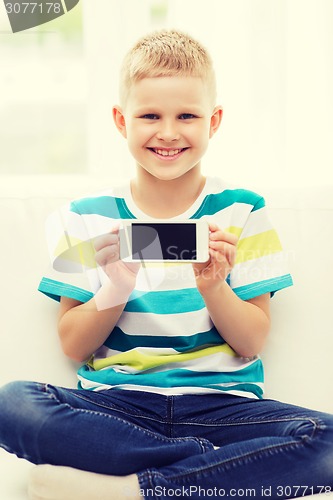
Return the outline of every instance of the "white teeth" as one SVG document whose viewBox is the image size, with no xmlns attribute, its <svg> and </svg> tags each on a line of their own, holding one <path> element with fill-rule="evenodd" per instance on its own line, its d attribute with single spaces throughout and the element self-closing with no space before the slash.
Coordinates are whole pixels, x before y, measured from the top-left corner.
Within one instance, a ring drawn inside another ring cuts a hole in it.
<svg viewBox="0 0 333 500">
<path fill-rule="evenodd" d="M 181 149 L 169 150 L 153 149 L 154 152 L 160 155 L 165 156 L 173 156 L 181 152 L 183 150 Z"/>
</svg>

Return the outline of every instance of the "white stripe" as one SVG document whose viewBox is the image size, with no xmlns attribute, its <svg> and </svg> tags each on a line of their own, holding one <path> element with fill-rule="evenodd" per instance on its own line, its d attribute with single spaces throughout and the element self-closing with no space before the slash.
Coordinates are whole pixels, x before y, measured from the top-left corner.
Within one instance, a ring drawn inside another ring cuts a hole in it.
<svg viewBox="0 0 333 500">
<path fill-rule="evenodd" d="M 288 273 L 288 256 L 283 253 L 279 252 L 241 263 L 236 264 L 231 273 L 230 280 L 230 284 L 232 288 L 253 284 L 266 280 L 276 278 Z"/>
<path fill-rule="evenodd" d="M 167 337 L 192 335 L 212 330 L 213 324 L 205 308 L 198 311 L 174 314 L 137 313 L 124 311 L 117 324 L 126 334 L 131 335 L 165 336 Z"/>
<path fill-rule="evenodd" d="M 249 215 L 250 210 L 252 209 L 252 205 L 236 202 L 231 205 L 222 209 L 211 215 L 206 215 L 201 218 L 205 219 L 210 220 L 216 223 L 222 230 L 227 228 L 230 226 L 243 227 Z"/>
<path fill-rule="evenodd" d="M 88 231 L 91 238 L 93 238 L 111 232 L 112 228 L 121 224 L 121 220 L 108 217 L 98 214 L 82 214 L 81 216 Z"/>
<path fill-rule="evenodd" d="M 263 232 L 268 231 L 274 229 L 268 217 L 266 207 L 262 207 L 264 208 L 259 209 L 254 212 L 250 213 L 248 220 L 242 232 L 241 237 L 242 238 L 254 236 Z"/>
<path fill-rule="evenodd" d="M 188 264 L 156 264 L 146 263 L 145 267 L 141 267 L 137 277 L 136 285 L 136 289 L 140 291 L 159 291 L 195 288 L 196 284 L 192 266 Z"/>
<path fill-rule="evenodd" d="M 82 241 L 86 241 L 88 237 L 86 229 L 80 216 L 69 211 L 69 205 L 66 205 L 49 215 L 46 221 L 46 237 L 50 255 L 54 257 L 55 250 L 58 246 L 61 240 L 65 245 L 67 241 L 67 248 L 73 245 L 72 238 Z"/>
<path fill-rule="evenodd" d="M 123 352 L 118 350 L 110 349 L 104 345 L 103 345 L 95 351 L 94 356 L 94 360 L 97 360 L 104 359 L 111 356 L 120 354 Z"/>
<path fill-rule="evenodd" d="M 190 370 L 193 372 L 204 373 L 202 372 L 222 373 L 226 372 L 231 373 L 247 367 L 256 362 L 258 358 L 256 358 L 250 361 L 247 361 L 237 356 L 232 356 L 222 352 L 221 352 L 182 362 L 170 363 L 159 366 L 153 369 L 147 370 L 143 373 L 152 373 L 157 372 L 159 373 L 176 369 L 181 369 Z"/>
<path fill-rule="evenodd" d="M 141 267 L 137 276 L 136 284 L 135 288 L 139 291 L 144 292 L 164 290 L 169 288 L 167 276 L 168 272 L 168 268 L 163 266 L 163 264 L 151 264 L 147 263 Z M 177 280 L 175 278 L 171 283 L 174 285 L 176 285 Z M 178 285 L 179 288 L 179 282 Z"/>
<path fill-rule="evenodd" d="M 60 285 L 55 285 L 58 289 L 53 292 L 60 295 L 64 294 L 66 297 L 66 291 L 68 291 L 68 287 L 76 287 L 85 290 L 89 291 L 93 294 L 96 293 L 100 286 L 100 282 L 95 269 L 87 270 L 89 271 L 82 272 L 82 265 L 80 269 L 79 264 L 77 267 L 78 272 L 74 273 L 61 272 L 56 270 L 51 266 L 45 276 L 47 276 L 47 279 L 56 281 L 60 283 Z M 65 263 L 64 265 L 64 271 L 65 269 Z M 52 286 L 52 282 L 50 285 Z"/>
<path fill-rule="evenodd" d="M 130 384 L 111 385 L 105 384 L 101 384 L 90 381 L 78 375 L 82 388 L 97 391 L 114 389 L 138 391 L 142 391 L 164 395 L 179 395 L 192 394 L 223 393 L 256 399 L 259 399 L 252 392 L 229 389 L 230 390 L 225 391 L 213 388 L 200 387 L 194 386 L 184 386 L 165 388 L 149 386 Z M 257 383 L 253 385 L 263 389 L 263 383 Z M 219 384 L 220 387 L 232 387 L 232 385 L 226 384 Z"/>
</svg>

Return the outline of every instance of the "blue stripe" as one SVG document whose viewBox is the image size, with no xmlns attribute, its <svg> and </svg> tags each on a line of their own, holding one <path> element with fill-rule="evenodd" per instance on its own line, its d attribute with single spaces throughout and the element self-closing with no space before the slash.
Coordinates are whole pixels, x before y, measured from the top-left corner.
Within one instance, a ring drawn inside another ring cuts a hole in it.
<svg viewBox="0 0 333 500">
<path fill-rule="evenodd" d="M 47 296 L 55 300 L 60 301 L 60 297 L 63 296 L 77 300 L 85 303 L 93 297 L 93 293 L 75 286 L 47 278 L 43 277 L 38 287 L 38 291 L 43 293 Z"/>
<path fill-rule="evenodd" d="M 247 300 L 270 292 L 272 297 L 277 291 L 282 289 L 294 285 L 290 274 L 287 274 L 282 276 L 265 280 L 259 282 L 253 283 L 239 287 L 233 288 L 233 290 L 237 295 L 237 296 L 243 300 Z"/>
<path fill-rule="evenodd" d="M 236 391 L 252 393 L 260 399 L 264 398 L 263 397 L 263 390 L 260 386 L 255 384 L 255 383 L 245 383 L 241 384 L 237 384 L 230 386 L 224 387 L 211 385 L 213 386 L 209 386 L 209 388 L 217 390 L 221 390 L 219 391 L 224 392 Z"/>
<path fill-rule="evenodd" d="M 114 197 L 110 196 L 100 196 L 98 197 L 89 197 L 80 199 L 75 201 L 71 203 L 71 211 L 76 213 L 80 215 L 87 214 L 93 214 L 111 218 L 116 219 L 134 219 L 135 217 L 130 211 L 127 206 L 123 198 Z"/>
<path fill-rule="evenodd" d="M 236 203 L 241 203 L 250 205 L 251 211 L 255 211 L 264 207 L 265 203 L 263 197 L 254 192 L 243 189 L 235 189 L 231 190 L 229 189 L 216 194 L 210 194 L 206 196 L 198 210 L 191 218 L 199 218 L 205 215 L 213 215 L 222 210 Z"/>
<path fill-rule="evenodd" d="M 253 212 L 265 206 L 264 199 L 256 193 L 245 189 L 229 189 L 216 194 L 210 194 L 205 197 L 197 212 L 189 218 L 196 219 L 206 215 L 212 215 L 236 203 L 242 203 L 250 205 Z M 110 196 L 99 196 L 97 197 L 88 197 L 77 200 L 71 203 L 71 211 L 80 215 L 87 214 L 94 214 L 115 219 L 134 219 L 136 218 L 127 206 L 125 200 L 122 198 Z"/>
<path fill-rule="evenodd" d="M 117 372 L 111 368 L 98 371 L 92 371 L 85 365 L 78 370 L 78 374 L 86 379 L 97 383 L 111 385 L 120 385 L 125 384 L 142 385 L 154 387 L 164 387 L 166 388 L 184 386 L 183 387 L 193 386 L 198 387 L 211 387 L 218 384 L 225 383 L 245 384 L 254 383 L 263 383 L 263 368 L 261 360 L 259 358 L 255 363 L 242 369 L 232 372 L 224 372 L 220 373 L 212 372 L 197 372 L 186 369 L 177 369 L 160 372 L 148 373 L 144 372 L 137 374 L 128 374 Z"/>
<path fill-rule="evenodd" d="M 201 310 L 206 306 L 203 299 L 197 288 L 188 288 L 190 289 L 171 290 L 154 292 L 149 292 L 134 290 L 130 296 L 124 310 L 128 312 L 163 314 L 171 314 L 184 313 Z"/>
<path fill-rule="evenodd" d="M 172 348 L 180 352 L 189 352 L 195 349 L 224 344 L 225 342 L 214 327 L 210 331 L 204 332 L 189 336 L 188 335 L 167 337 L 163 336 L 133 335 L 128 335 L 122 331 L 119 327 L 115 327 L 110 335 L 103 344 L 109 348 L 123 352 L 139 347 L 168 348 Z"/>
</svg>

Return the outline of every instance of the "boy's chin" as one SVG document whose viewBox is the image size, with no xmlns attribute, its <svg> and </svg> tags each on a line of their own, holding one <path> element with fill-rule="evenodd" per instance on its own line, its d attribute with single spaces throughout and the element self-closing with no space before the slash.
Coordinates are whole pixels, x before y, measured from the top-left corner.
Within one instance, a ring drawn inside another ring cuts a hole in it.
<svg viewBox="0 0 333 500">
<path fill-rule="evenodd" d="M 165 181 L 165 182 L 178 180 L 188 175 L 191 169 L 184 171 L 172 172 L 171 169 L 165 169 L 165 171 L 161 172 L 159 168 L 159 171 L 158 171 L 147 169 L 143 167 L 139 167 L 144 169 L 147 175 L 159 181 Z"/>
<path fill-rule="evenodd" d="M 198 173 L 202 175 L 201 172 L 201 165 L 200 158 L 196 163 L 192 164 L 192 162 L 186 164 L 179 162 L 178 164 L 170 162 L 165 162 L 165 164 L 157 162 L 153 162 L 149 161 L 145 158 L 135 158 L 136 161 L 137 175 L 144 179 L 145 178 L 149 179 L 154 178 L 161 181 L 170 181 L 174 180 L 179 179 L 185 176 L 190 177 L 194 174 L 195 177 Z"/>
</svg>

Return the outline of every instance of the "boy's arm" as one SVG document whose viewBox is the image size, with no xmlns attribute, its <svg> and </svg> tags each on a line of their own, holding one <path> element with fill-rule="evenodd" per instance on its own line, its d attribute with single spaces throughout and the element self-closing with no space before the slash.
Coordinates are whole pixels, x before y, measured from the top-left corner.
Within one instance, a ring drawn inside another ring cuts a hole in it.
<svg viewBox="0 0 333 500">
<path fill-rule="evenodd" d="M 250 358 L 258 354 L 262 349 L 269 332 L 270 326 L 270 319 L 269 308 L 270 294 L 268 293 L 246 301 L 244 301 L 235 294 L 226 282 L 222 282 L 219 289 L 206 289 L 202 294 L 205 303 L 211 318 L 217 330 L 228 344 L 241 356 Z"/>
<path fill-rule="evenodd" d="M 111 307 L 106 307 L 107 301 L 116 294 L 113 285 L 109 282 L 102 286 L 95 296 L 86 303 L 82 303 L 76 300 L 65 297 L 61 298 L 58 320 L 58 332 L 63 350 L 66 355 L 77 362 L 82 362 L 88 359 L 104 342 L 111 332 L 122 313 L 130 293 L 123 293 L 123 300 L 117 292 L 117 304 Z M 101 302 L 105 303 L 105 307 L 101 307 Z"/>
<path fill-rule="evenodd" d="M 136 278 L 140 266 L 136 264 L 126 264 L 119 260 L 119 233 L 117 227 L 112 232 L 96 239 L 94 244 L 96 252 L 95 257 L 96 261 L 103 269 L 106 275 L 106 280 L 93 298 L 85 303 L 66 297 L 61 297 L 58 325 L 58 331 L 64 353 L 72 359 L 81 362 L 86 360 L 102 345 L 112 331 L 122 313 L 130 295 L 135 286 Z"/>
<path fill-rule="evenodd" d="M 204 264 L 193 264 L 198 289 L 204 299 L 207 309 L 216 328 L 225 341 L 241 356 L 250 358 L 258 354 L 262 349 L 270 329 L 270 315 L 269 310 L 270 294 L 265 294 L 246 301 L 239 298 L 228 285 L 225 280 L 235 264 L 237 238 L 233 234 L 222 232 L 216 224 L 210 224 L 210 240 L 209 244 L 210 260 Z"/>
</svg>

